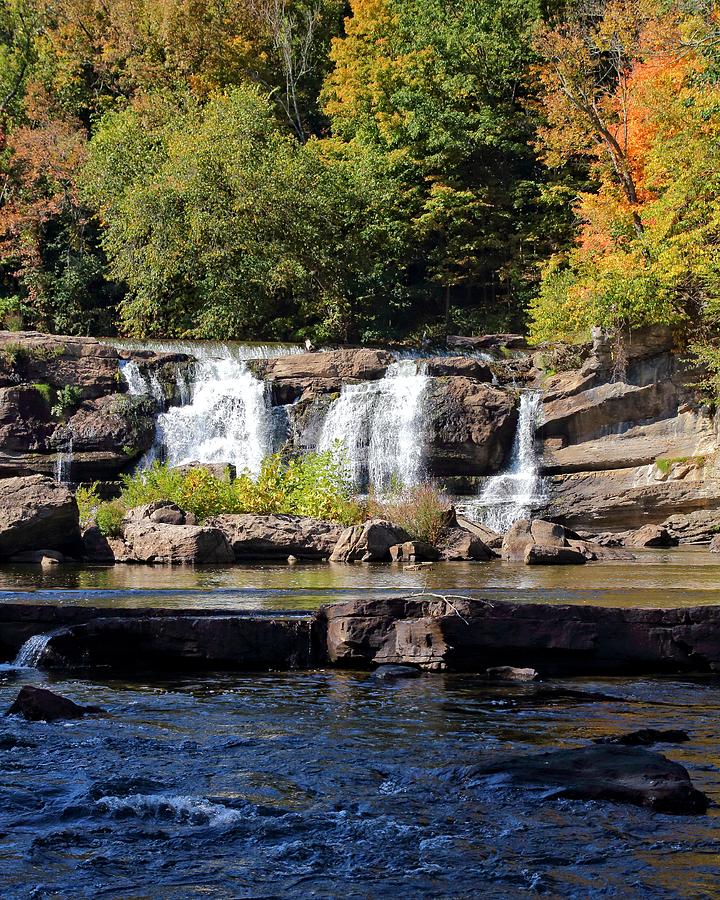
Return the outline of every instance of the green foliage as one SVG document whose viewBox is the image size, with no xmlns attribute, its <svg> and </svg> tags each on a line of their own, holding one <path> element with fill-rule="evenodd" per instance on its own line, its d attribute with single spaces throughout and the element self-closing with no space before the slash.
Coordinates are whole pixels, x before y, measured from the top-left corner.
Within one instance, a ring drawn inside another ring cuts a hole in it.
<svg viewBox="0 0 720 900">
<path fill-rule="evenodd" d="M 32 386 L 42 397 L 46 405 L 50 408 L 53 401 L 54 392 L 51 386 L 46 383 L 34 383 Z"/>
<path fill-rule="evenodd" d="M 96 517 L 102 502 L 98 493 L 98 483 L 96 482 L 91 485 L 82 485 L 78 486 L 75 493 L 75 497 L 79 512 L 79 519 L 81 528 L 84 529 L 89 527 L 96 522 Z"/>
<path fill-rule="evenodd" d="M 95 511 L 95 521 L 100 531 L 107 537 L 121 537 L 123 532 L 123 520 L 127 510 L 122 501 L 118 499 L 101 504 Z"/>
<path fill-rule="evenodd" d="M 667 476 L 674 465 L 683 464 L 691 464 L 702 468 L 705 464 L 706 460 L 705 456 L 686 456 L 684 457 L 658 458 L 655 461 L 655 467 L 662 475 Z"/>
<path fill-rule="evenodd" d="M 55 402 L 51 408 L 51 414 L 58 418 L 64 418 L 75 409 L 81 400 L 82 392 L 80 388 L 70 385 L 66 385 L 57 391 L 56 395 Z"/>
<path fill-rule="evenodd" d="M 101 506 L 97 520 L 100 527 L 100 511 L 112 505 L 111 518 L 120 508 L 124 513 L 135 507 L 159 501 L 168 501 L 193 514 L 199 523 L 222 513 L 284 513 L 315 517 L 347 524 L 358 521 L 362 509 L 352 496 L 350 487 L 344 474 L 344 462 L 330 451 L 323 453 L 310 453 L 298 458 L 285 459 L 278 453 L 264 459 L 257 478 L 244 473 L 234 480 L 217 478 L 202 466 L 184 471 L 156 462 L 148 469 L 123 477 L 123 489 L 119 500 Z"/>
<path fill-rule="evenodd" d="M 366 512 L 369 517 L 386 519 L 402 527 L 415 538 L 432 544 L 438 540 L 447 522 L 448 514 L 452 506 L 450 499 L 431 484 L 424 484 L 407 489 L 400 489 L 386 497 L 369 497 Z"/>
</svg>

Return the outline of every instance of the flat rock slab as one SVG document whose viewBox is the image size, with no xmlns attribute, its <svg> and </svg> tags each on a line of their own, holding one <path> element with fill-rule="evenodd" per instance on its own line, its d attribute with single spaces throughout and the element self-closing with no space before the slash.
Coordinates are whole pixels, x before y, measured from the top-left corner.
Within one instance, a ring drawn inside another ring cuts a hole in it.
<svg viewBox="0 0 720 900">
<path fill-rule="evenodd" d="M 561 797 L 585 800 L 606 800 L 643 806 L 661 812 L 680 814 L 702 814 L 708 809 L 709 799 L 694 787 L 685 768 L 660 754 L 640 748 L 611 745 L 594 745 L 586 748 L 554 751 L 523 757 L 511 757 L 474 770 L 475 775 L 507 774 L 516 782 L 557 787 Z"/>
</svg>

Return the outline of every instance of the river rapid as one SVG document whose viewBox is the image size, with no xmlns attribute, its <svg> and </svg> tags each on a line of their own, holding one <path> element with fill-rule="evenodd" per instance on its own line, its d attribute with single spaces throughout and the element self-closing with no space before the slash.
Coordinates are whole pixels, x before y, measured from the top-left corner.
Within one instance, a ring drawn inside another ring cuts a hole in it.
<svg viewBox="0 0 720 900">
<path fill-rule="evenodd" d="M 705 816 L 669 816 L 626 805 L 558 799 L 551 789 L 512 785 L 504 776 L 470 777 L 468 767 L 506 755 L 586 745 L 595 738 L 642 728 L 683 728 L 691 735 L 689 743 L 655 748 L 687 767 L 695 786 L 720 802 L 720 677 L 565 679 L 561 687 L 610 695 L 615 701 L 537 692 L 554 684 L 493 684 L 473 675 L 430 674 L 397 682 L 377 681 L 371 673 L 330 670 L 253 674 L 208 673 L 123 680 L 96 673 L 86 679 L 46 674 L 7 662 L 0 667 L 0 710 L 8 707 L 23 684 L 44 685 L 78 702 L 102 706 L 108 716 L 54 724 L 30 723 L 15 717 L 0 719 L 0 896 L 4 898 L 298 898 L 470 897 L 717 898 L 720 867 L 720 819 L 715 804 Z M 37 567 L 0 568 L 0 602 L 80 603 L 90 605 L 302 609 L 353 597 L 440 590 L 500 599 L 646 606 L 720 602 L 718 563 L 704 548 L 641 553 L 637 562 L 538 568 L 499 563 L 453 564 L 402 570 L 391 566 L 263 565 L 205 569 L 117 566 L 113 568 L 56 567 L 38 574 Z"/>
</svg>

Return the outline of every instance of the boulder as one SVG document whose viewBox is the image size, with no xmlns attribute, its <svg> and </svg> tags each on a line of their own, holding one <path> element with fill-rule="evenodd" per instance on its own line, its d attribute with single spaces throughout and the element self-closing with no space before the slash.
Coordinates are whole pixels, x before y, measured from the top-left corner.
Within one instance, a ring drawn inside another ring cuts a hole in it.
<svg viewBox="0 0 720 900">
<path fill-rule="evenodd" d="M 586 540 L 579 540 L 569 539 L 568 542 L 569 547 L 583 554 L 586 560 L 591 561 L 632 560 L 636 559 L 635 555 L 629 551 L 612 545 L 608 545 Z"/>
<path fill-rule="evenodd" d="M 426 360 L 424 364 L 426 375 L 441 377 L 446 376 L 461 376 L 481 382 L 492 382 L 493 374 L 489 365 L 484 361 L 470 357 L 457 356 L 455 357 L 436 357 Z"/>
<path fill-rule="evenodd" d="M 5 715 L 19 715 L 30 721 L 53 721 L 82 718 L 86 715 L 105 714 L 100 707 L 79 705 L 68 699 L 49 690 L 27 685 L 23 687 Z"/>
<path fill-rule="evenodd" d="M 150 449 L 153 443 L 155 434 L 155 408 L 147 397 L 113 393 L 96 399 L 83 402 L 67 423 L 72 436 L 73 452 L 76 456 L 85 452 L 104 452 L 119 457 L 120 467 L 127 466 L 128 462 Z"/>
<path fill-rule="evenodd" d="M 502 540 L 502 558 L 511 561 L 525 561 L 526 553 L 529 547 L 536 545 L 540 545 L 546 548 L 563 548 L 568 547 L 565 529 L 561 526 L 554 523 L 538 519 L 530 520 L 523 519 L 515 521 Z"/>
<path fill-rule="evenodd" d="M 390 548 L 398 544 L 402 544 L 411 540 L 411 536 L 402 528 L 384 520 L 374 519 L 357 525 L 348 527 L 342 532 L 330 557 L 330 562 L 347 562 L 358 561 L 367 562 L 390 561 Z"/>
<path fill-rule="evenodd" d="M 106 563 L 111 563 L 115 562 L 115 555 L 110 542 L 97 526 L 93 525 L 85 529 L 82 533 L 82 553 L 83 559 L 89 562 Z"/>
<path fill-rule="evenodd" d="M 641 527 L 625 537 L 624 542 L 625 546 L 642 548 L 647 547 L 661 547 L 665 548 L 676 545 L 679 542 L 670 533 L 666 528 L 660 525 L 653 525 L 649 524 Z"/>
<path fill-rule="evenodd" d="M 517 421 L 516 395 L 465 377 L 449 377 L 431 380 L 425 397 L 426 435 L 426 464 L 430 475 L 439 478 L 460 475 L 485 475 L 499 471 L 510 454 Z"/>
<path fill-rule="evenodd" d="M 475 535 L 464 528 L 444 528 L 437 542 L 437 547 L 443 560 L 450 561 L 488 561 L 497 555 Z"/>
<path fill-rule="evenodd" d="M 402 561 L 414 562 L 431 561 L 436 561 L 441 558 L 441 554 L 437 548 L 427 542 L 416 540 L 411 540 L 403 543 L 394 545 L 389 548 L 390 557 L 393 562 Z"/>
<path fill-rule="evenodd" d="M 657 743 L 683 743 L 689 741 L 690 737 L 686 731 L 679 729 L 662 730 L 649 728 L 648 728 L 617 735 L 613 735 L 595 739 L 594 743 L 601 744 L 617 744 L 627 746 L 652 746 Z"/>
<path fill-rule="evenodd" d="M 67 487 L 41 475 L 2 479 L 0 483 L 0 558 L 6 558 L 22 552 L 34 550 L 55 550 L 71 553 L 78 551 L 80 544 L 79 513 L 75 498 Z"/>
<path fill-rule="evenodd" d="M 225 534 L 233 550 L 235 559 L 284 559 L 291 556 L 301 559 L 325 559 L 330 556 L 343 532 L 343 527 L 337 523 L 301 516 L 284 514 L 259 515 L 255 514 L 227 514 L 212 518 L 205 524 L 219 529 Z"/>
<path fill-rule="evenodd" d="M 131 520 L 124 525 L 123 538 L 127 551 L 123 558 L 146 563 L 205 564 L 223 564 L 233 562 L 235 558 L 231 547 L 224 533 L 218 528 L 189 525 L 180 525 L 157 523 L 150 520 L 142 521 Z"/>
<path fill-rule="evenodd" d="M 582 552 L 571 547 L 549 546 L 545 546 L 538 544 L 531 544 L 526 549 L 523 562 L 527 565 L 547 565 L 570 564 L 583 564 L 587 561 L 586 556 Z"/>
<path fill-rule="evenodd" d="M 49 440 L 56 426 L 52 418 L 50 393 L 35 385 L 21 385 L 0 388 L 0 445 L 4 452 L 49 452 Z"/>
<path fill-rule="evenodd" d="M 555 796 L 585 800 L 606 800 L 643 806 L 658 812 L 678 814 L 702 814 L 707 810 L 709 802 L 706 796 L 694 787 L 685 768 L 661 755 L 641 748 L 606 745 L 595 745 L 588 747 L 512 757 L 472 769 L 473 776 L 505 773 L 515 782 L 555 787 L 559 790 Z"/>
<path fill-rule="evenodd" d="M 498 549 L 502 546 L 503 536 L 481 523 L 474 522 L 461 515 L 457 515 L 454 524 L 473 535 L 483 542 L 487 547 L 494 550 Z"/>
</svg>

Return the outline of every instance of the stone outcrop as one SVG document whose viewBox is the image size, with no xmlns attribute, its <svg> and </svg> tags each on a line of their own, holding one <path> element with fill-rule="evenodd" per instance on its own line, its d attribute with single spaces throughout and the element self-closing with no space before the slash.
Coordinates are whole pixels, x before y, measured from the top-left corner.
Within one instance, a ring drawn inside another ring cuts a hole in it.
<svg viewBox="0 0 720 900">
<path fill-rule="evenodd" d="M 118 364 L 119 356 L 116 349 L 93 338 L 49 335 L 37 332 L 14 332 L 0 331 L 0 356 L 5 361 L 0 377 L 0 387 L 18 384 L 46 384 L 57 391 L 69 385 L 80 390 L 82 399 L 92 399 L 118 391 L 121 387 Z"/>
<path fill-rule="evenodd" d="M 440 559 L 441 555 L 438 549 L 432 545 L 426 542 L 418 540 L 411 540 L 398 544 L 394 545 L 389 548 L 390 559 L 394 562 L 411 562 L 436 561 Z"/>
<path fill-rule="evenodd" d="M 158 615 L 143 609 L 140 615 L 96 616 L 85 623 L 67 627 L 48 642 L 43 658 L 43 668 L 111 668 L 120 672 L 173 671 L 189 669 L 210 669 L 255 670 L 305 668 L 312 664 L 314 649 L 309 617 L 287 616 L 202 615 L 195 613 Z"/>
<path fill-rule="evenodd" d="M 533 546 L 541 546 L 545 548 L 567 548 L 568 544 L 565 530 L 562 526 L 542 520 L 521 519 L 515 522 L 503 538 L 501 553 L 503 559 L 510 561 L 526 561 L 526 555 Z"/>
<path fill-rule="evenodd" d="M 693 786 L 688 773 L 684 767 L 657 753 L 639 748 L 607 745 L 596 745 L 580 748 L 552 751 L 508 758 L 472 768 L 469 774 L 473 777 L 503 773 L 511 777 L 513 781 L 558 788 L 555 796 L 585 800 L 606 800 L 637 805 L 659 812 L 688 815 L 705 813 L 709 805 L 709 799 Z"/>
<path fill-rule="evenodd" d="M 87 715 L 101 715 L 105 713 L 100 707 L 80 705 L 71 700 L 49 690 L 32 686 L 26 684 L 20 691 L 16 699 L 7 711 L 5 716 L 18 715 L 30 721 L 53 721 L 82 718 Z"/>
<path fill-rule="evenodd" d="M 449 527 L 444 529 L 437 543 L 437 548 L 440 552 L 441 558 L 446 561 L 487 561 L 496 557 L 495 553 L 478 537 L 470 531 L 460 527 Z"/>
<path fill-rule="evenodd" d="M 35 550 L 56 550 L 73 554 L 80 549 L 80 536 L 78 508 L 74 497 L 68 488 L 40 475 L 8 478 L 1 481 L 0 510 L 0 559 L 10 557 L 19 552 Z"/>
<path fill-rule="evenodd" d="M 673 609 L 616 608 L 495 602 L 454 598 L 449 603 L 441 599 L 399 598 L 350 602 L 322 608 L 319 621 L 324 624 L 329 662 L 352 667 L 392 664 L 418 665 L 424 668 L 478 672 L 497 665 L 536 669 L 542 676 L 655 673 L 693 671 L 720 671 L 720 607 Z"/>
<path fill-rule="evenodd" d="M 587 557 L 579 550 L 574 549 L 571 547 L 546 546 L 538 544 L 530 544 L 526 549 L 524 555 L 523 560 L 526 565 L 547 565 L 570 564 L 583 564 L 587 561 Z"/>
<path fill-rule="evenodd" d="M 544 379 L 543 420 L 538 432 L 543 448 L 542 466 L 550 499 L 544 513 L 572 527 L 601 531 L 633 530 L 645 524 L 657 525 L 674 516 L 688 516 L 715 511 L 715 524 L 720 523 L 720 492 L 717 475 L 718 438 L 714 413 L 696 387 L 703 375 L 688 362 L 687 355 L 674 350 L 672 333 L 666 327 L 652 327 L 625 336 L 621 349 L 601 331 L 595 331 L 592 353 L 579 368 Z M 684 527 L 686 534 L 681 540 L 694 540 L 704 531 L 689 521 Z"/>
<path fill-rule="evenodd" d="M 449 476 L 485 475 L 499 471 L 508 457 L 514 437 L 517 420 L 516 399 L 512 394 L 484 383 L 480 383 L 465 377 L 450 377 L 431 380 L 426 399 L 427 433 L 426 455 L 429 474 L 440 479 Z"/>
<path fill-rule="evenodd" d="M 502 349 L 518 350 L 527 348 L 527 340 L 522 334 L 501 333 L 478 336 L 468 336 L 448 335 L 447 340 L 447 347 L 469 351 L 490 351 Z"/>
<path fill-rule="evenodd" d="M 487 362 L 471 357 L 456 356 L 458 357 L 434 357 L 425 361 L 424 368 L 427 375 L 434 376 L 460 376 L 483 382 L 492 382 L 493 372 Z"/>
<path fill-rule="evenodd" d="M 402 528 L 384 520 L 374 519 L 361 524 L 348 527 L 342 533 L 330 557 L 330 562 L 381 562 L 390 560 L 390 551 L 391 547 L 411 540 L 411 536 Z"/>
<path fill-rule="evenodd" d="M 368 349 L 354 349 L 295 354 L 268 359 L 254 360 L 249 364 L 255 375 L 271 382 L 274 403 L 288 403 L 296 400 L 304 394 L 333 393 L 340 391 L 342 384 L 379 379 L 383 377 L 389 365 L 396 360 L 388 351 Z"/>
<path fill-rule="evenodd" d="M 45 335 L 33 332 L 0 332 L 0 477 L 38 473 L 53 474 L 59 453 L 67 454 L 72 446 L 69 476 L 74 481 L 113 480 L 151 446 L 154 435 L 155 404 L 148 398 L 127 396 L 119 368 L 119 355 L 115 348 L 91 338 Z"/>
<path fill-rule="evenodd" d="M 225 564 L 233 562 L 235 557 L 226 537 L 220 529 L 193 525 L 175 525 L 148 521 L 126 524 L 123 531 L 123 539 L 125 546 L 124 561 L 133 561 L 145 563 L 193 564 Z"/>
<path fill-rule="evenodd" d="M 343 532 L 343 526 L 335 523 L 302 516 L 282 514 L 267 515 L 245 514 L 220 515 L 207 521 L 206 525 L 219 529 L 228 539 L 236 560 L 253 559 L 284 559 L 291 555 L 299 559 L 327 559 L 331 555 Z"/>
</svg>

